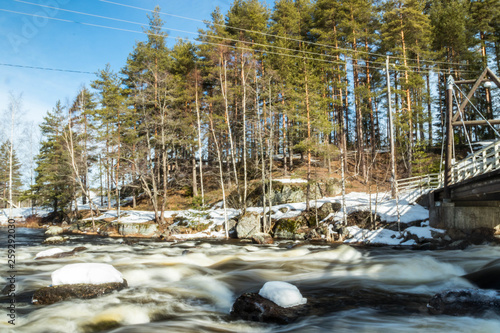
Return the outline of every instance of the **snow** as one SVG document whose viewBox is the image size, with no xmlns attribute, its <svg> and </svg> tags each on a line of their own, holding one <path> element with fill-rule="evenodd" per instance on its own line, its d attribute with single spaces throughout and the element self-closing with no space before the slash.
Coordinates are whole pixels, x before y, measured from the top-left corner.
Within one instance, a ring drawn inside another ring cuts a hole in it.
<svg viewBox="0 0 500 333">
<path fill-rule="evenodd" d="M 27 217 L 33 214 L 37 214 L 37 216 L 43 217 L 49 214 L 52 211 L 49 209 L 45 209 L 38 207 L 31 208 L 29 207 L 24 208 L 12 208 L 12 216 L 16 221 L 23 220 Z M 0 209 L 0 225 L 7 225 L 10 211 L 9 207 L 4 209 Z"/>
<path fill-rule="evenodd" d="M 75 284 L 96 284 L 111 283 L 115 282 L 119 283 L 123 283 L 123 275 L 111 265 L 99 263 L 78 263 L 67 265 L 53 272 L 51 276 L 52 278 L 52 285 Z"/>
<path fill-rule="evenodd" d="M 396 231 L 385 229 L 370 230 L 362 229 L 356 226 L 347 227 L 349 233 L 352 237 L 344 241 L 346 244 L 353 243 L 358 243 L 386 245 L 400 245 L 402 241 L 402 234 Z"/>
<path fill-rule="evenodd" d="M 51 256 L 56 254 L 64 252 L 62 249 L 58 248 L 53 248 L 51 249 L 45 250 L 40 252 L 35 255 L 35 259 L 45 257 Z"/>
<path fill-rule="evenodd" d="M 299 179 L 281 178 L 283 179 L 273 179 L 273 181 L 284 183 L 307 183 L 307 180 L 302 179 L 298 178 Z"/>
<path fill-rule="evenodd" d="M 297 287 L 289 283 L 280 281 L 270 281 L 265 283 L 263 287 L 259 290 L 259 295 L 273 302 L 282 307 L 286 308 L 304 304 L 307 302 L 307 299 L 302 297 L 302 295 Z"/>
<path fill-rule="evenodd" d="M 447 231 L 440 229 L 429 227 L 410 227 L 404 230 L 405 234 L 410 234 L 415 235 L 420 239 L 432 239 L 432 232 L 441 233 L 439 234 L 443 234 Z"/>
</svg>

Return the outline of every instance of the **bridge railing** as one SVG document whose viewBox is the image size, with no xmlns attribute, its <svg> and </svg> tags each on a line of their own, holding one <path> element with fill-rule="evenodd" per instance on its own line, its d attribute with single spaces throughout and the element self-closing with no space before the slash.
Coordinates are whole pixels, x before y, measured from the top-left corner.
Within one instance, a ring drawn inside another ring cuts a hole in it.
<svg viewBox="0 0 500 333">
<path fill-rule="evenodd" d="M 432 173 L 434 174 L 429 174 L 421 176 L 417 176 L 398 180 L 396 180 L 396 184 L 399 192 L 409 192 L 418 190 L 421 191 L 428 189 L 436 188 L 442 186 L 443 182 L 443 173 Z"/>
<path fill-rule="evenodd" d="M 482 174 L 500 169 L 500 141 L 497 141 L 482 149 L 453 165 L 451 173 L 451 183 L 457 183 Z M 397 180 L 396 185 L 399 192 L 409 192 L 419 190 L 420 193 L 427 189 L 434 189 L 442 187 L 444 184 L 444 173 L 434 173 L 426 175 L 413 177 Z"/>
<path fill-rule="evenodd" d="M 497 141 L 492 144 L 478 151 L 455 164 L 452 169 L 452 183 L 458 182 L 489 172 L 500 169 L 500 141 Z"/>
</svg>

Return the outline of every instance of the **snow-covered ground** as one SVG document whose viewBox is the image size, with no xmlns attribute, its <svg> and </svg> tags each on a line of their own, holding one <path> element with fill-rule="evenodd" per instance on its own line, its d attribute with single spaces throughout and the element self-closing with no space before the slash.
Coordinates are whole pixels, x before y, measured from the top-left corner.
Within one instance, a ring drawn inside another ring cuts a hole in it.
<svg viewBox="0 0 500 333">
<path fill-rule="evenodd" d="M 36 214 L 41 217 L 45 216 L 50 213 L 51 209 L 45 209 L 38 207 L 33 208 L 30 207 L 26 208 L 13 208 L 11 217 L 17 221 L 23 220 L 27 217 L 33 214 Z M 8 224 L 8 222 L 10 211 L 9 207 L 4 209 L 0 209 L 0 225 L 4 226 Z"/>
<path fill-rule="evenodd" d="M 400 222 L 405 230 L 401 232 L 382 229 L 370 231 L 356 227 L 347 227 L 351 237 L 344 242 L 349 243 L 383 244 L 392 245 L 415 245 L 415 240 L 403 241 L 409 232 L 421 239 L 432 239 L 431 230 L 439 233 L 444 231 L 431 228 L 426 223 L 422 223 L 422 227 L 413 226 L 406 229 L 406 224 L 417 221 L 428 221 L 429 214 L 427 209 L 417 204 L 409 203 L 405 198 L 414 197 L 411 193 L 402 196 L 398 201 L 391 199 L 388 193 L 371 194 L 359 192 L 353 192 L 346 195 L 345 200 L 346 209 L 342 209 L 338 212 L 327 216 L 325 220 L 336 222 L 342 222 L 344 215 L 359 211 L 371 211 L 379 215 L 383 221 L 395 223 Z M 224 211 L 221 204 L 217 204 L 212 209 L 203 211 L 197 210 L 165 211 L 165 218 L 182 218 L 193 223 L 210 224 L 209 228 L 205 231 L 191 234 L 181 234 L 175 235 L 176 238 L 183 239 L 211 237 L 224 237 L 224 231 L 215 231 L 216 226 L 224 224 L 225 220 L 224 216 L 226 212 L 228 221 L 242 213 L 238 209 L 228 209 Z M 272 206 L 272 219 L 292 218 L 301 214 L 306 208 L 306 202 L 300 203 L 290 203 Z M 154 211 L 121 210 L 120 223 L 145 223 L 154 219 Z M 319 207 L 328 202 L 337 202 L 342 203 L 342 196 L 327 197 L 309 202 L 311 207 Z M 110 210 L 101 215 L 98 219 L 117 218 L 117 210 Z M 249 207 L 246 211 L 262 213 L 263 207 Z"/>
<path fill-rule="evenodd" d="M 399 222 L 403 225 L 400 232 L 386 229 L 372 230 L 365 230 L 355 226 L 347 228 L 351 237 L 344 242 L 349 243 L 383 244 L 394 245 L 415 245 L 415 240 L 404 241 L 409 232 L 421 239 L 432 239 L 432 233 L 443 233 L 443 230 L 430 228 L 425 222 L 421 227 L 413 226 L 406 228 L 405 224 L 417 221 L 426 221 L 430 217 L 427 209 L 410 200 L 415 197 L 416 193 L 407 193 L 400 195 L 400 200 L 391 199 L 388 193 L 369 193 L 353 192 L 345 195 L 345 206 L 338 212 L 332 214 L 325 218 L 329 223 L 343 221 L 344 214 L 348 214 L 358 211 L 370 211 L 379 215 L 382 221 L 393 223 Z M 202 232 L 190 234 L 179 234 L 174 237 L 181 239 L 212 237 L 225 237 L 224 231 L 216 231 L 216 227 L 225 223 L 225 214 L 228 220 L 239 215 L 242 211 L 235 209 L 223 209 L 221 203 L 208 210 L 200 210 L 166 211 L 164 214 L 167 219 L 174 218 L 182 218 L 192 224 L 202 223 L 209 225 L 208 229 Z M 106 211 L 96 219 L 111 219 L 115 222 L 126 223 L 144 223 L 154 220 L 154 211 L 122 210 L 118 220 L 117 209 Z M 300 203 L 290 203 L 272 206 L 272 219 L 292 218 L 301 214 L 306 209 L 306 202 Z M 310 207 L 321 207 L 324 203 L 331 202 L 342 203 L 342 196 L 334 196 L 310 201 Z M 31 208 L 15 209 L 13 215 L 26 217 L 31 214 Z M 0 223 L 5 225 L 8 219 L 9 209 L 0 210 Z M 258 207 L 250 207 L 246 211 L 262 213 L 264 208 Z M 101 200 L 99 196 L 92 194 L 94 203 L 99 206 Z M 301 179 L 278 179 L 282 182 L 301 182 Z M 83 205 L 80 197 L 79 202 L 79 209 L 89 209 L 88 205 Z M 48 210 L 36 209 L 39 215 L 47 214 Z"/>
</svg>

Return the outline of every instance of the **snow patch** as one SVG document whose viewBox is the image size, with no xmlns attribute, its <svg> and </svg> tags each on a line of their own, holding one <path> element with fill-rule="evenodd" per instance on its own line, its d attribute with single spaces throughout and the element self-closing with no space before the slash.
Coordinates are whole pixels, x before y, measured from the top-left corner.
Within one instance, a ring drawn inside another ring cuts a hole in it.
<svg viewBox="0 0 500 333">
<path fill-rule="evenodd" d="M 123 283 L 123 275 L 111 265 L 99 263 L 78 263 L 67 265 L 53 272 L 51 276 L 52 278 L 52 285 L 77 284 L 92 284 L 115 283 Z"/>
<path fill-rule="evenodd" d="M 284 183 L 307 183 L 307 180 L 301 179 L 295 179 L 284 178 L 280 179 L 273 179 L 273 181 Z"/>
<path fill-rule="evenodd" d="M 289 283 L 280 281 L 270 281 L 265 283 L 263 287 L 259 290 L 259 295 L 265 298 L 270 300 L 280 306 L 286 308 L 304 304 L 307 302 L 307 299 L 302 297 L 300 292 L 297 287 Z"/>
</svg>

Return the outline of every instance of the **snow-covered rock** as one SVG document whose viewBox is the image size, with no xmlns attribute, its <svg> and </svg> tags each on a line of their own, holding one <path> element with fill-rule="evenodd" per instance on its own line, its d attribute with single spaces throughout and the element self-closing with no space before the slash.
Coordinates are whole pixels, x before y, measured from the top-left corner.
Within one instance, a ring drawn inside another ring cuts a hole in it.
<svg viewBox="0 0 500 333">
<path fill-rule="evenodd" d="M 260 289 L 259 294 L 261 296 L 272 301 L 278 305 L 285 308 L 291 307 L 304 304 L 307 302 L 307 299 L 303 297 L 297 287 L 289 283 L 280 281 L 270 281 L 265 283 L 263 287 Z"/>
<path fill-rule="evenodd" d="M 124 280 L 122 274 L 111 265 L 100 263 L 80 263 L 74 264 L 67 265 L 53 272 L 51 276 L 52 278 L 52 284 L 53 286 L 68 284 L 93 284 L 116 283 L 123 283 Z"/>
<path fill-rule="evenodd" d="M 64 230 L 63 229 L 62 227 L 56 226 L 50 226 L 45 232 L 46 235 L 53 235 L 53 236 L 62 234 Z"/>
<path fill-rule="evenodd" d="M 59 253 L 63 253 L 64 252 L 62 249 L 58 248 L 50 248 L 52 249 L 45 250 L 40 252 L 35 255 L 35 259 L 52 256 Z"/>
<path fill-rule="evenodd" d="M 68 237 L 57 236 L 53 236 L 46 239 L 41 243 L 46 244 L 57 244 L 62 243 L 68 240 L 70 238 Z"/>
</svg>

